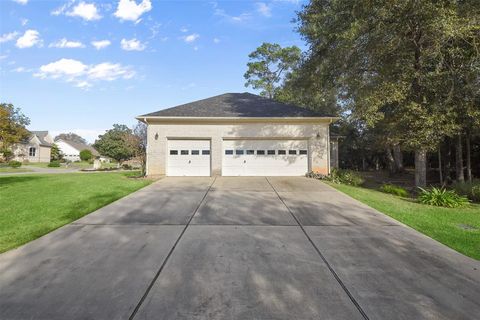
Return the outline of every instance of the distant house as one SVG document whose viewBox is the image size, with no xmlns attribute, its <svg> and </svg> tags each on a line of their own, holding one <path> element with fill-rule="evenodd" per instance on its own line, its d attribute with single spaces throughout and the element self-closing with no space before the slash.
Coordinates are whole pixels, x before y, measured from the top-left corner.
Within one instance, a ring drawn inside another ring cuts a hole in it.
<svg viewBox="0 0 480 320">
<path fill-rule="evenodd" d="M 66 140 L 62 139 L 55 140 L 55 142 L 63 156 L 64 159 L 74 162 L 75 161 L 80 161 L 80 152 L 84 150 L 90 150 L 94 158 L 100 158 L 100 155 L 96 149 L 89 145 L 83 143 Z"/>
<path fill-rule="evenodd" d="M 48 131 L 30 131 L 31 134 L 28 139 L 20 143 L 15 144 L 12 149 L 14 157 L 13 159 L 18 161 L 39 162 L 50 162 L 51 150 L 52 145 L 54 141 L 53 140 Z"/>
</svg>

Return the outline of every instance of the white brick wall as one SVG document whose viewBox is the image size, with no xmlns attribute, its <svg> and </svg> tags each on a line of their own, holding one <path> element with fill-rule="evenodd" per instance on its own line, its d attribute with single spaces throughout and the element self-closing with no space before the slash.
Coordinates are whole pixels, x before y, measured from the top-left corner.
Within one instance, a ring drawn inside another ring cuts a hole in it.
<svg viewBox="0 0 480 320">
<path fill-rule="evenodd" d="M 184 139 L 211 139 L 211 147 L 212 175 L 221 175 L 222 161 L 222 144 L 224 138 L 254 139 L 309 139 L 309 166 L 312 170 L 328 174 L 329 169 L 328 130 L 329 122 L 322 121 L 299 123 L 261 122 L 241 123 L 237 124 L 227 123 L 209 123 L 189 122 L 176 123 L 168 122 L 162 123 L 149 120 L 148 131 L 147 168 L 147 175 L 165 175 L 167 141 L 169 138 Z"/>
</svg>

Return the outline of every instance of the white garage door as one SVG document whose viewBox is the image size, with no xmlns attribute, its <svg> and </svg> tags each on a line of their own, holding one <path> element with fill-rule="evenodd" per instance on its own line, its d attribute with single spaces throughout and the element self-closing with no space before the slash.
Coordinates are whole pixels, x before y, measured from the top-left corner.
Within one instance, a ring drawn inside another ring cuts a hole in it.
<svg viewBox="0 0 480 320">
<path fill-rule="evenodd" d="M 167 145 L 168 145 L 167 156 L 167 176 L 210 176 L 210 140 L 168 140 Z"/>
<path fill-rule="evenodd" d="M 225 140 L 223 143 L 222 175 L 227 176 L 301 176 L 308 172 L 308 142 L 304 140 Z"/>
</svg>

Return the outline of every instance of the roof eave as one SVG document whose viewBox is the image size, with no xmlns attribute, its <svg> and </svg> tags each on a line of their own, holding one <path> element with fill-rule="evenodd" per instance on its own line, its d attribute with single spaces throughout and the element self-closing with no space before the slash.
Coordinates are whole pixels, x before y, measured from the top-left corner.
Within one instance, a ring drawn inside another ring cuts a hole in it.
<svg viewBox="0 0 480 320">
<path fill-rule="evenodd" d="M 240 122 L 259 122 L 264 121 L 269 122 L 273 121 L 286 122 L 290 121 L 299 122 L 306 121 L 310 122 L 314 121 L 325 122 L 332 122 L 336 121 L 340 119 L 340 117 L 329 116 L 303 117 L 195 117 L 173 116 L 150 116 L 144 115 L 136 117 L 136 119 L 147 124 L 150 121 L 181 121 L 204 122 L 221 122 L 225 121 Z"/>
</svg>

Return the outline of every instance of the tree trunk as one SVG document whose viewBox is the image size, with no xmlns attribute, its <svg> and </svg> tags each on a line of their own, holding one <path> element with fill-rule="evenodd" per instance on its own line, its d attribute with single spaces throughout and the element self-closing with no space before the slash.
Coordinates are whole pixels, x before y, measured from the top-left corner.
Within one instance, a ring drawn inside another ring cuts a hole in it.
<svg viewBox="0 0 480 320">
<path fill-rule="evenodd" d="M 403 156 L 400 145 L 399 144 L 395 144 L 393 147 L 393 156 L 395 163 L 395 171 L 400 173 L 404 171 L 403 160 Z"/>
<path fill-rule="evenodd" d="M 446 140 L 447 147 L 446 151 L 447 150 L 445 158 L 446 160 L 444 166 L 444 179 L 445 183 L 449 183 L 451 180 L 452 162 L 451 164 L 452 152 L 451 139 L 447 137 Z"/>
<path fill-rule="evenodd" d="M 439 177 L 440 183 L 443 188 L 443 181 L 442 166 L 441 149 L 441 148 L 439 145 L 438 152 L 438 163 Z"/>
<path fill-rule="evenodd" d="M 471 161 L 471 146 L 470 135 L 471 134 L 467 133 L 466 138 L 466 160 L 467 178 L 468 182 L 472 183 L 472 178 Z"/>
<path fill-rule="evenodd" d="M 388 146 L 385 150 L 386 159 L 388 167 L 390 174 L 394 174 L 396 172 L 395 167 L 396 169 L 395 162 L 395 161 L 390 148 Z"/>
<path fill-rule="evenodd" d="M 419 149 L 415 151 L 415 185 L 418 187 L 425 187 L 426 185 L 426 174 L 427 170 L 426 165 L 427 163 L 426 150 L 422 149 Z"/>
<path fill-rule="evenodd" d="M 456 151 L 455 155 L 456 167 L 456 178 L 457 182 L 461 182 L 462 183 L 466 180 L 464 179 L 463 162 L 462 141 L 462 139 L 460 133 L 457 137 L 456 144 Z"/>
</svg>

